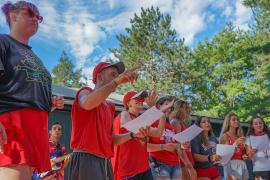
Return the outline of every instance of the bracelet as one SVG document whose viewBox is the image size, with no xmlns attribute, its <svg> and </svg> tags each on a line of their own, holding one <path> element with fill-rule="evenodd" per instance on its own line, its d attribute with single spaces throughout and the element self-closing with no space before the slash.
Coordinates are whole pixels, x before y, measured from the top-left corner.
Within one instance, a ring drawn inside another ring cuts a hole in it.
<svg viewBox="0 0 270 180">
<path fill-rule="evenodd" d="M 113 79 L 113 83 L 117 86 L 120 85 L 114 80 Z"/>
<path fill-rule="evenodd" d="M 136 137 L 134 137 L 134 133 L 132 132 L 130 132 L 130 136 L 132 140 L 133 139 Z"/>
<path fill-rule="evenodd" d="M 164 144 L 160 144 L 160 150 L 164 150 Z"/>
</svg>

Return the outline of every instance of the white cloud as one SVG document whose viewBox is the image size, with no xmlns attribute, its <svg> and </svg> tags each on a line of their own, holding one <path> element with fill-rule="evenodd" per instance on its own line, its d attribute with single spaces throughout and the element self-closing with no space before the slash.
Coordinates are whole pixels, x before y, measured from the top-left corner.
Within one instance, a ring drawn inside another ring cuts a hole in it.
<svg viewBox="0 0 270 180">
<path fill-rule="evenodd" d="M 40 30 L 39 28 L 40 33 L 37 35 L 39 36 L 43 39 L 46 39 L 46 41 L 51 40 L 57 40 L 64 39 L 65 37 L 62 32 L 63 27 L 61 26 L 65 23 L 62 19 L 61 16 L 60 11 L 57 11 L 57 9 L 56 4 L 53 3 L 49 1 L 40 1 L 38 5 L 38 7 L 43 7 L 38 9 L 40 9 L 40 12 L 43 17 L 44 17 L 44 21 L 40 24 Z"/>
<path fill-rule="evenodd" d="M 145 1 L 139 0 L 141 1 L 135 0 L 130 0 L 126 1 L 118 0 L 110 0 L 110 3 L 115 4 L 120 7 L 124 7 L 125 9 L 124 11 L 110 18 L 99 22 L 100 25 L 106 29 L 109 33 L 123 31 L 125 27 L 130 27 L 130 19 L 133 18 L 135 13 L 140 14 L 142 6 L 144 9 L 152 7 L 151 6 L 160 8 L 161 12 L 169 13 L 172 8 L 173 4 L 173 0 L 165 0 L 167 1 L 161 0 L 149 0 Z"/>
<path fill-rule="evenodd" d="M 85 63 L 93 53 L 96 48 L 100 46 L 101 40 L 106 40 L 106 36 L 114 36 L 119 33 L 123 32 L 125 28 L 130 26 L 130 18 L 134 18 L 134 13 L 140 14 L 141 6 L 145 9 L 152 6 L 159 7 L 161 12 L 170 14 L 172 18 L 172 26 L 177 32 L 180 37 L 184 37 L 187 45 L 192 45 L 197 34 L 205 30 L 210 23 L 214 23 L 219 18 L 223 18 L 224 21 L 230 20 L 233 16 L 235 24 L 241 28 L 246 28 L 251 16 L 250 10 L 246 8 L 242 5 L 240 0 L 153 0 L 100 0 L 94 1 L 76 0 L 78 1 L 68 0 L 63 1 L 57 0 L 48 0 L 44 1 L 30 0 L 39 6 L 41 13 L 44 17 L 44 21 L 41 25 L 37 37 L 44 43 L 49 44 L 54 47 L 61 48 L 59 44 L 64 45 L 66 50 L 68 48 L 78 61 L 78 67 L 83 67 Z M 0 19 L 0 28 L 4 26 L 5 20 L 1 14 Z M 103 61 L 111 55 L 107 53 L 104 57 L 99 54 L 96 56 L 101 56 Z M 97 18 L 100 16 L 104 17 L 101 19 Z M 84 70 L 86 73 L 90 70 Z M 18 0 L 11 0 L 14 2 Z M 103 51 L 108 52 L 107 49 Z"/>
<path fill-rule="evenodd" d="M 199 1 L 197 0 L 181 0 L 176 3 L 174 8 L 172 12 L 172 24 L 173 26 L 180 35 L 181 36 L 185 38 L 187 44 L 191 45 L 193 43 L 195 35 L 203 30 L 206 26 L 206 13 L 205 11 L 212 1 L 210 0 Z"/>
<path fill-rule="evenodd" d="M 66 1 L 65 10 L 63 7 L 60 11 L 60 7 L 56 7 L 57 3 L 52 1 L 40 1 L 39 5 L 41 13 L 44 17 L 44 22 L 41 24 L 40 29 L 39 36 L 41 40 L 54 43 L 51 45 L 56 47 L 61 48 L 57 42 L 58 40 L 62 44 L 66 44 L 67 48 L 71 51 L 78 61 L 77 63 L 77 67 L 81 68 L 92 53 L 99 42 L 105 35 L 98 25 L 94 20 L 94 15 L 90 14 L 87 8 L 82 6 L 79 2 Z"/>
<path fill-rule="evenodd" d="M 110 53 L 102 57 L 100 61 L 103 62 L 105 62 L 109 60 L 110 59 L 114 61 L 117 61 L 119 59 L 117 58 L 116 58 L 114 54 L 111 52 Z"/>
<path fill-rule="evenodd" d="M 191 45 L 194 41 L 195 35 L 206 29 L 207 23 L 212 23 L 215 19 L 215 14 L 207 10 L 211 7 L 220 11 L 222 16 L 228 17 L 232 15 L 233 7 L 229 0 L 218 0 L 220 1 L 212 0 L 155 0 L 149 0 L 145 1 L 131 0 L 127 1 L 115 0 L 111 0 L 109 1 L 115 5 L 113 6 L 124 6 L 125 10 L 109 19 L 104 20 L 99 22 L 101 26 L 105 28 L 109 33 L 123 31 L 125 27 L 130 27 L 130 18 L 133 18 L 135 12 L 139 15 L 141 7 L 146 8 L 153 6 L 158 7 L 162 13 L 167 13 L 171 15 L 172 19 L 172 26 L 177 32 L 180 36 L 185 38 L 186 44 Z"/>
<path fill-rule="evenodd" d="M 223 11 L 222 15 L 226 17 L 230 17 L 232 15 L 233 11 L 233 7 L 229 5 L 227 6 L 225 6 L 225 10 Z"/>
<path fill-rule="evenodd" d="M 237 26 L 241 29 L 245 30 L 249 29 L 248 24 L 249 21 L 251 20 L 252 14 L 251 10 L 243 5 L 242 2 L 242 0 L 236 0 L 236 4 L 235 7 L 236 5 L 235 9 L 236 7 L 235 16 L 235 22 L 236 26 Z"/>
<path fill-rule="evenodd" d="M 95 47 L 101 39 L 105 37 L 104 33 L 96 23 L 91 19 L 91 15 L 88 12 L 84 11 L 79 12 L 81 13 L 76 13 L 71 9 L 64 15 L 65 21 L 64 28 L 65 30 L 64 34 L 68 43 L 71 47 L 71 51 L 75 54 L 79 61 L 79 67 L 82 67 L 88 56 L 90 56 L 93 51 Z"/>
<path fill-rule="evenodd" d="M 86 84 L 92 88 L 94 88 L 94 83 L 93 85 L 92 78 L 93 76 L 92 75 L 94 68 L 95 67 L 84 67 L 82 68 L 82 72 L 86 77 L 87 78 L 86 82 L 84 81 L 86 80 L 82 79 L 82 82 L 86 83 L 88 83 Z"/>
</svg>

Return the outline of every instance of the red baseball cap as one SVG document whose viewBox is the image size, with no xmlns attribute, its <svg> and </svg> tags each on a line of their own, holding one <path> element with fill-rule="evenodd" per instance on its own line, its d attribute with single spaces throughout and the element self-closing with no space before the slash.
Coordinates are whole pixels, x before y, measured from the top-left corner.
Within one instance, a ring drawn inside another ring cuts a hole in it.
<svg viewBox="0 0 270 180">
<path fill-rule="evenodd" d="M 139 93 L 135 91 L 129 91 L 124 95 L 123 102 L 124 106 L 126 106 L 128 102 L 132 99 L 135 99 L 140 102 L 144 102 L 146 97 L 148 96 L 148 92 L 144 90 L 145 91 L 140 91 Z"/>
<path fill-rule="evenodd" d="M 125 67 L 123 63 L 124 62 L 118 62 L 114 64 L 112 64 L 108 62 L 101 62 L 97 65 L 96 65 L 93 71 L 93 83 L 96 84 L 97 76 L 97 74 L 101 72 L 103 70 L 110 67 L 115 67 L 120 75 L 122 73 L 125 71 Z"/>
</svg>

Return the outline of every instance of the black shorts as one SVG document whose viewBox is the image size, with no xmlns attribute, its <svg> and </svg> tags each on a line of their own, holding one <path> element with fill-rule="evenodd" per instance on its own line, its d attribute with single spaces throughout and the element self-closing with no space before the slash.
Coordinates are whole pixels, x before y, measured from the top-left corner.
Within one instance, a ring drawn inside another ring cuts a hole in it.
<svg viewBox="0 0 270 180">
<path fill-rule="evenodd" d="M 255 178 L 261 178 L 265 180 L 270 180 L 270 171 L 256 171 L 258 172 L 253 172 Z"/>
<path fill-rule="evenodd" d="M 134 176 L 122 179 L 123 180 L 153 180 L 153 175 L 152 177 L 151 169 L 150 169 L 145 172 L 138 174 Z"/>
<path fill-rule="evenodd" d="M 68 180 L 113 180 L 113 174 L 112 167 L 110 159 L 104 158 L 99 157 L 89 153 L 81 152 L 73 152 L 73 153 L 69 168 Z"/>
</svg>

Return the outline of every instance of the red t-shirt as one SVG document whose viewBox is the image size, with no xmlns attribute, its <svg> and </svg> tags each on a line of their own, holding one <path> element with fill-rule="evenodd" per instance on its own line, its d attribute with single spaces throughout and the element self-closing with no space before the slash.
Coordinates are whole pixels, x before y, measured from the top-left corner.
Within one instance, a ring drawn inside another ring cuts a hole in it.
<svg viewBox="0 0 270 180">
<path fill-rule="evenodd" d="M 245 145 L 243 144 L 237 146 L 235 151 L 231 159 L 234 160 L 243 160 L 242 156 L 246 153 Z M 235 138 L 232 136 L 229 135 L 231 134 L 226 133 L 229 137 L 229 145 L 233 145 L 235 142 Z"/>
<path fill-rule="evenodd" d="M 161 137 L 150 137 L 149 143 L 156 144 L 157 144 L 176 143 L 173 137 L 176 133 L 176 129 L 171 125 L 172 124 L 166 123 L 163 133 Z M 161 162 L 165 163 L 169 165 L 179 165 L 179 161 L 178 156 L 176 152 L 171 152 L 163 150 L 163 151 L 152 152 L 151 151 L 150 156 L 156 159 Z M 151 126 L 155 128 L 158 127 L 159 121 L 158 119 L 157 121 Z"/>
<path fill-rule="evenodd" d="M 114 104 L 105 101 L 97 107 L 91 110 L 86 110 L 80 107 L 78 100 L 79 93 L 83 90 L 87 90 L 91 92 L 94 91 L 88 87 L 83 87 L 78 91 L 72 107 L 72 123 L 71 146 L 72 149 L 78 149 L 83 150 L 96 155 L 109 158 L 113 156 L 113 121 L 115 110 Z"/>
<path fill-rule="evenodd" d="M 140 140 L 135 138 L 135 139 L 130 140 L 125 143 L 118 146 L 115 146 L 114 158 L 112 160 L 113 167 L 115 180 L 117 180 L 125 178 L 139 174 L 144 172 L 150 169 L 149 165 L 147 147 L 147 142 L 141 143 Z M 114 133 L 117 134 L 123 134 L 128 132 L 125 128 L 121 128 L 120 125 L 121 114 L 120 114 L 115 118 L 114 123 Z M 134 114 L 130 114 L 131 119 L 137 118 Z"/>
</svg>

